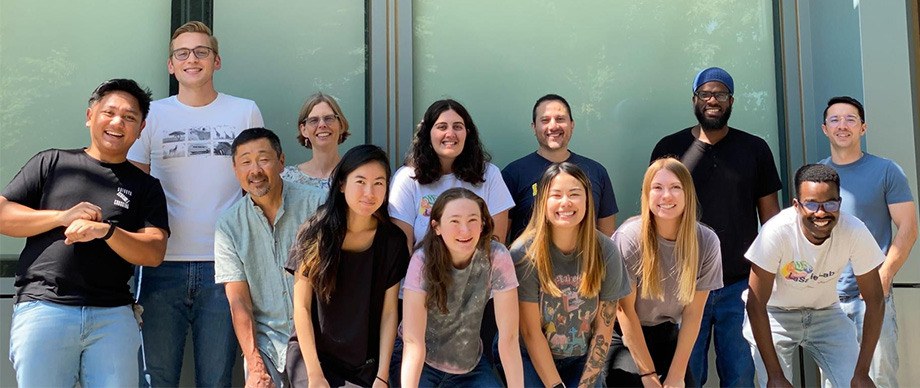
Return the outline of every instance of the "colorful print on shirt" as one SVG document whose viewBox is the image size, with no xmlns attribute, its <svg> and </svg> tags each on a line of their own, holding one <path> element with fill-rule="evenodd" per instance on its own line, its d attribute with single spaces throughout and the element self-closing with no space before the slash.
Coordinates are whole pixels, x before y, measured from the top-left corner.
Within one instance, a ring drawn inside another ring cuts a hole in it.
<svg viewBox="0 0 920 388">
<path fill-rule="evenodd" d="M 544 325 L 543 330 L 546 336 L 552 354 L 558 356 L 566 356 L 574 354 L 584 354 L 587 350 L 592 332 L 592 325 L 598 309 L 598 300 L 597 296 L 585 298 L 576 291 L 581 281 L 581 275 L 569 275 L 561 274 L 555 276 L 555 283 L 562 293 L 561 299 L 548 294 L 542 294 L 541 307 Z"/>
</svg>

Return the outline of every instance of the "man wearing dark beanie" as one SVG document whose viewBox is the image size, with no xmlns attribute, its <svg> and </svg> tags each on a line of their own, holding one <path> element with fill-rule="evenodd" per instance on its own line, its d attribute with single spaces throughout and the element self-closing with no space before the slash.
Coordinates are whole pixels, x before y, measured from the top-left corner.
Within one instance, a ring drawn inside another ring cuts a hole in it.
<svg viewBox="0 0 920 388">
<path fill-rule="evenodd" d="M 723 264 L 723 288 L 710 293 L 703 315 L 700 332 L 692 351 L 688 367 L 697 386 L 702 386 L 707 380 L 708 352 L 711 339 L 715 337 L 717 364 L 721 387 L 745 387 L 753 385 L 754 368 L 749 346 L 742 335 L 745 307 L 742 294 L 748 287 L 750 264 L 743 256 L 758 232 L 758 216 L 761 224 L 780 211 L 777 193 L 782 187 L 772 154 L 766 142 L 761 138 L 727 126 L 733 104 L 734 82 L 729 72 L 717 67 L 710 67 L 700 72 L 694 80 L 692 102 L 698 124 L 663 138 L 658 142 L 651 155 L 651 161 L 667 156 L 679 158 L 692 173 L 701 208 L 701 221 L 715 230 L 720 240 Z"/>
</svg>

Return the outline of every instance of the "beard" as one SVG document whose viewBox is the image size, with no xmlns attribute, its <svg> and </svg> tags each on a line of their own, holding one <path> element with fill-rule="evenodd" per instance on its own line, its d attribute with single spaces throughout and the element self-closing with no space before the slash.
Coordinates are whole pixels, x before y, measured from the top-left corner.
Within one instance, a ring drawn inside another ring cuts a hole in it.
<svg viewBox="0 0 920 388">
<path fill-rule="evenodd" d="M 702 130 L 706 131 L 717 130 L 721 129 L 727 126 L 731 113 L 733 107 L 730 106 L 724 110 L 723 115 L 717 118 L 707 118 L 702 111 L 705 109 L 705 105 L 702 107 L 695 107 L 694 112 Z"/>
<path fill-rule="evenodd" d="M 272 187 L 269 183 L 259 188 L 249 188 L 248 193 L 253 197 L 261 197 L 266 195 L 270 192 Z M 257 179 L 267 180 L 267 176 L 263 174 L 259 174 L 252 178 Z"/>
</svg>

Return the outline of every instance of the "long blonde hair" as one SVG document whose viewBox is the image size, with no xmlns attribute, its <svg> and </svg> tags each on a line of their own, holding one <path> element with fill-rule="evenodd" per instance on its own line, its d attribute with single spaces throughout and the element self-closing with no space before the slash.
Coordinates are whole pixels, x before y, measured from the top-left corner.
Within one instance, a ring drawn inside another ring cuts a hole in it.
<svg viewBox="0 0 920 388">
<path fill-rule="evenodd" d="M 533 240 L 525 255 L 531 260 L 536 268 L 542 291 L 559 298 L 562 292 L 555 283 L 549 246 L 552 242 L 552 226 L 547 218 L 546 205 L 553 179 L 563 173 L 570 175 L 580 182 L 584 188 L 586 199 L 586 206 L 584 218 L 580 224 L 577 237 L 576 254 L 580 254 L 581 280 L 577 291 L 580 295 L 588 297 L 598 295 L 606 270 L 603 253 L 595 231 L 596 225 L 594 205 L 590 182 L 585 173 L 574 164 L 565 162 L 550 165 L 544 172 L 539 181 L 531 218 L 527 226 L 515 243 L 525 243 L 528 239 Z"/>
<path fill-rule="evenodd" d="M 668 276 L 667 269 L 663 269 L 659 257 L 658 235 L 654 217 L 650 209 L 649 196 L 652 180 L 659 171 L 667 170 L 675 174 L 681 184 L 685 201 L 685 207 L 680 219 L 674 252 L 678 283 L 677 298 L 682 305 L 687 305 L 692 301 L 696 288 L 699 266 L 698 215 L 698 202 L 691 174 L 681 162 L 673 158 L 661 158 L 652 163 L 647 170 L 642 184 L 641 207 L 641 224 L 640 243 L 641 255 L 640 268 L 641 272 L 640 283 L 642 287 L 641 298 L 664 300 L 661 283 L 663 277 Z"/>
</svg>

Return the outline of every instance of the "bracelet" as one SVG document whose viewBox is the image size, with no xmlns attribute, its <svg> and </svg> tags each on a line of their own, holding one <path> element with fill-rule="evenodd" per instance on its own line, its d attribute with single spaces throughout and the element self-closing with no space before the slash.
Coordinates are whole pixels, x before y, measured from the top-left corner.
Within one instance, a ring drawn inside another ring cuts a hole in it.
<svg viewBox="0 0 920 388">
<path fill-rule="evenodd" d="M 379 380 L 384 383 L 387 387 L 389 387 L 389 383 L 384 379 L 380 378 L 382 377 L 376 376 L 375 376 L 377 380 Z"/>
<path fill-rule="evenodd" d="M 653 371 L 643 374 L 639 374 L 640 378 L 643 377 L 654 375 L 657 375 L 657 372 L 655 370 L 651 370 Z"/>
<path fill-rule="evenodd" d="M 116 227 L 116 222 L 109 220 L 111 221 L 106 221 L 110 226 L 106 234 L 101 238 L 103 241 L 107 240 L 112 237 L 115 231 Z"/>
</svg>

